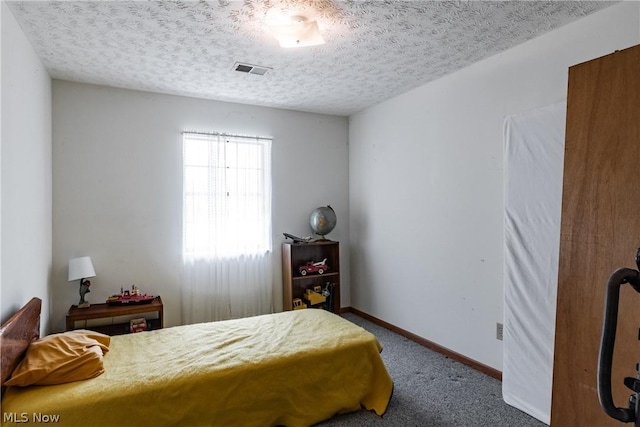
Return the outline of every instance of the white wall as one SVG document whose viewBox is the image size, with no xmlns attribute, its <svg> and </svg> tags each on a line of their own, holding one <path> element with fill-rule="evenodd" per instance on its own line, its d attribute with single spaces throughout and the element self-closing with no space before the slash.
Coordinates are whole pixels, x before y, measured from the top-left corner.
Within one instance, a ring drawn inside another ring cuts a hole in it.
<svg viewBox="0 0 640 427">
<path fill-rule="evenodd" d="M 349 139 L 351 262 L 351 303 L 354 307 L 500 371 L 502 364 L 502 344 L 496 338 L 496 322 L 503 322 L 503 123 L 505 116 L 558 102 L 566 97 L 567 71 L 569 66 L 640 43 L 640 2 L 623 2 L 443 78 L 368 109 L 350 118 Z"/>
<path fill-rule="evenodd" d="M 50 293 L 50 273 L 52 258 L 52 191 L 51 116 L 51 79 L 6 5 L 2 1 L 1 7 L 1 123 L 1 272 L 0 276 L 1 320 L 5 320 L 34 296 L 43 299 L 41 323 L 42 333 L 49 331 Z"/>
<path fill-rule="evenodd" d="M 101 302 L 124 286 L 135 284 L 144 292 L 161 295 L 165 305 L 165 321 L 168 326 L 179 324 L 181 317 L 179 277 L 181 257 L 182 200 L 181 132 L 185 130 L 213 131 L 273 137 L 272 153 L 273 177 L 274 304 L 279 311 L 282 306 L 281 252 L 282 232 L 310 236 L 309 215 L 314 208 L 330 203 L 336 210 L 339 224 L 329 237 L 345 243 L 340 265 L 348 266 L 348 145 L 348 122 L 346 118 L 118 89 L 53 80 L 53 155 L 54 175 L 53 280 L 56 290 L 53 295 L 53 318 L 55 327 L 62 329 L 67 308 L 78 301 L 77 283 L 68 283 L 66 278 L 69 257 L 91 255 L 97 274 L 87 297 L 90 302 Z M 342 305 L 349 305 L 349 270 L 345 267 L 343 284 Z"/>
</svg>

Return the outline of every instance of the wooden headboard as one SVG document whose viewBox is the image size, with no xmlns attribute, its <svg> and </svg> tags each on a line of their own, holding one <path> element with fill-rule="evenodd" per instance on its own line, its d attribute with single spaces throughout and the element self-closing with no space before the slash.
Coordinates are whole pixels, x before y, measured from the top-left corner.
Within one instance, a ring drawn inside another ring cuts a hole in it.
<svg viewBox="0 0 640 427">
<path fill-rule="evenodd" d="M 40 325 L 41 299 L 34 297 L 8 320 L 0 328 L 1 378 L 1 385 L 7 380 L 20 361 L 30 343 L 39 337 Z M 4 386 L 1 391 L 4 392 Z"/>
</svg>

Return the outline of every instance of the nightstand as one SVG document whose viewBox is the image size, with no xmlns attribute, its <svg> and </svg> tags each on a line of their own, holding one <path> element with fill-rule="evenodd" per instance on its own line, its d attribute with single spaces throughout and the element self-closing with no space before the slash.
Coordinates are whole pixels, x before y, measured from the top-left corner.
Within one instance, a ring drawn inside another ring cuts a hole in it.
<svg viewBox="0 0 640 427">
<path fill-rule="evenodd" d="M 137 304 L 110 305 L 105 303 L 97 304 L 93 304 L 86 308 L 80 308 L 76 305 L 71 306 L 66 316 L 66 330 L 69 331 L 75 329 L 89 329 L 109 335 L 117 335 L 129 333 L 129 322 L 113 323 L 105 325 L 76 327 L 76 322 L 97 319 L 104 319 L 157 313 L 157 318 L 147 318 L 148 330 L 160 329 L 164 327 L 163 308 L 163 303 L 159 295 L 151 303 Z"/>
</svg>

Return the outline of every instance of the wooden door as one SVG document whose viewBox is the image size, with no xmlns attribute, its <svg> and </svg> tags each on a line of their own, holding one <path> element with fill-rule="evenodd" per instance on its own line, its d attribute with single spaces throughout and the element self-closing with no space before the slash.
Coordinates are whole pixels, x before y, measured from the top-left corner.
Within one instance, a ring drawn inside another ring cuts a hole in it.
<svg viewBox="0 0 640 427">
<path fill-rule="evenodd" d="M 606 416 L 599 404 L 597 393 L 597 364 L 602 325 L 606 282 L 612 271 L 620 267 L 636 268 L 634 258 L 640 243 L 640 45 L 569 68 L 568 94 L 559 272 L 551 420 L 551 427 L 590 426 L 620 426 L 625 425 Z M 622 290 L 613 367 L 613 394 L 616 406 L 627 407 L 630 391 L 622 384 L 623 376 L 636 376 L 635 366 L 640 356 L 638 333 L 640 325 L 640 296 L 628 284 Z"/>
</svg>

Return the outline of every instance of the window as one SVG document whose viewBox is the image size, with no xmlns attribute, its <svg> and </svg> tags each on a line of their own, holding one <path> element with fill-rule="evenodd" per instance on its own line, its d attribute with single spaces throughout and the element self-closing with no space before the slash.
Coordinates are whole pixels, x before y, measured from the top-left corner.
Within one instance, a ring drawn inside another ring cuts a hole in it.
<svg viewBox="0 0 640 427">
<path fill-rule="evenodd" d="M 258 255 L 271 251 L 271 176 L 270 165 L 271 139 L 255 137 L 232 136 L 219 134 L 183 133 L 183 256 L 187 259 L 198 259 L 232 258 L 244 255 Z"/>
</svg>

